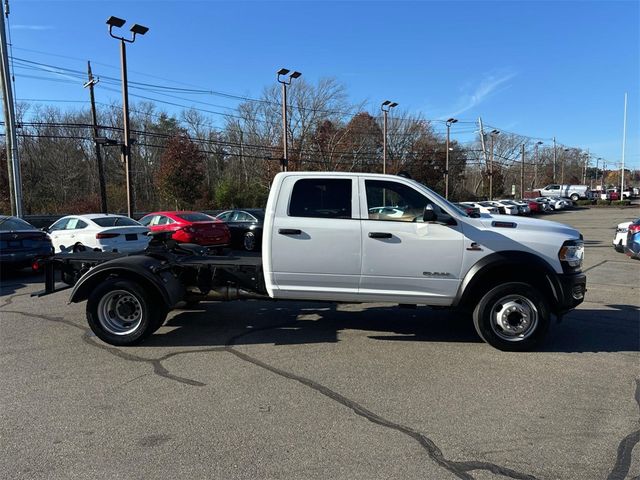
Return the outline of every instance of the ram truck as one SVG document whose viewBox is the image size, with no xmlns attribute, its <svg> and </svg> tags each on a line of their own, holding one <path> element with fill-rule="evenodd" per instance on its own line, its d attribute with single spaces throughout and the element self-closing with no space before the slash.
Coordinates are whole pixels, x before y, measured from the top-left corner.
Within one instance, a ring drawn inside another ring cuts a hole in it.
<svg viewBox="0 0 640 480">
<path fill-rule="evenodd" d="M 212 256 L 196 245 L 180 244 L 157 235 L 146 250 L 137 254 L 86 252 L 58 255 L 42 263 L 46 289 L 33 295 L 43 295 L 73 287 L 70 302 L 86 302 L 86 318 L 95 335 L 109 344 L 123 346 L 140 343 L 162 325 L 169 311 L 187 302 L 250 299 L 350 302 L 383 302 L 457 309 L 462 316 L 469 314 L 481 339 L 500 350 L 532 350 L 544 338 L 553 315 L 559 319 L 582 302 L 586 291 L 586 276 L 582 273 L 583 239 L 577 230 L 559 223 L 535 219 L 486 214 L 473 217 L 417 181 L 400 176 L 361 173 L 283 172 L 275 177 L 267 203 L 261 256 Z"/>
<path fill-rule="evenodd" d="M 558 197 L 570 199 L 575 202 L 581 199 L 591 199 L 591 194 L 589 186 L 585 185 L 554 184 L 550 184 L 539 190 L 541 197 Z"/>
</svg>

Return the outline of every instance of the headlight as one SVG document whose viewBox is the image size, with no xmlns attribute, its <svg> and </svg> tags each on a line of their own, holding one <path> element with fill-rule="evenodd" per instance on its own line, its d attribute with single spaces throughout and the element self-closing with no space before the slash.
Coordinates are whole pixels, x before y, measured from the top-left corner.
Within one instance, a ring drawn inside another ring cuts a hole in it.
<svg viewBox="0 0 640 480">
<path fill-rule="evenodd" d="M 582 240 L 570 240 L 565 242 L 558 253 L 558 257 L 566 273 L 573 272 L 577 272 L 581 270 L 584 254 L 584 244 Z"/>
</svg>

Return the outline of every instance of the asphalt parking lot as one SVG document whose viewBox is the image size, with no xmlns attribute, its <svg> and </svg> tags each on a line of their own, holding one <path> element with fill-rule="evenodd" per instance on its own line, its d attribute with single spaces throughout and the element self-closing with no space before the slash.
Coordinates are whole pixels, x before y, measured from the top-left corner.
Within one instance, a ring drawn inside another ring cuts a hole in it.
<svg viewBox="0 0 640 480">
<path fill-rule="evenodd" d="M 586 241 L 587 301 L 551 329 L 548 340 L 539 352 L 502 353 L 481 342 L 468 320 L 453 313 L 425 308 L 403 309 L 384 304 L 368 305 L 252 301 L 202 305 L 193 310 L 175 310 L 162 328 L 141 347 L 116 349 L 99 341 L 89 331 L 84 318 L 84 304 L 67 305 L 67 292 L 33 300 L 28 294 L 42 288 L 39 277 L 26 273 L 4 274 L 0 286 L 0 446 L 0 477 L 10 479 L 158 478 L 231 479 L 493 479 L 640 479 L 640 262 L 615 252 L 611 244 L 616 223 L 640 216 L 640 208 L 575 210 L 547 217 L 580 228 Z"/>
</svg>

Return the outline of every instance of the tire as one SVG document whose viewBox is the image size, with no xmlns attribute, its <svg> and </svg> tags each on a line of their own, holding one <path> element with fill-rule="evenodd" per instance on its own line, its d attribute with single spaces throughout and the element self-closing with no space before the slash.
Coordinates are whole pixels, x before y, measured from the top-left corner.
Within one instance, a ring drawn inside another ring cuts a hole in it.
<svg viewBox="0 0 640 480">
<path fill-rule="evenodd" d="M 618 244 L 615 244 L 614 248 L 616 252 L 623 253 L 624 253 L 624 247 L 622 244 L 622 240 L 620 240 Z"/>
<path fill-rule="evenodd" d="M 575 194 L 572 194 L 570 197 L 570 199 L 574 202 L 578 201 L 579 199 L 579 195 Z"/>
<path fill-rule="evenodd" d="M 502 351 L 526 351 L 530 350 L 541 342 L 548 330 L 550 322 L 550 310 L 547 302 L 537 289 L 531 285 L 523 282 L 511 282 L 494 287 L 483 296 L 474 310 L 473 315 L 474 326 L 479 335 L 485 342 Z"/>
<path fill-rule="evenodd" d="M 255 235 L 253 232 L 249 231 L 244 234 L 242 243 L 243 247 L 246 251 L 255 251 L 257 248 L 257 240 Z"/>
<path fill-rule="evenodd" d="M 141 342 L 159 328 L 164 322 L 167 313 L 167 309 L 163 302 L 146 292 L 142 286 L 130 280 L 111 278 L 101 283 L 90 295 L 87 302 L 86 313 L 88 324 L 97 337 L 109 344 L 117 346 L 125 346 L 134 345 Z"/>
</svg>

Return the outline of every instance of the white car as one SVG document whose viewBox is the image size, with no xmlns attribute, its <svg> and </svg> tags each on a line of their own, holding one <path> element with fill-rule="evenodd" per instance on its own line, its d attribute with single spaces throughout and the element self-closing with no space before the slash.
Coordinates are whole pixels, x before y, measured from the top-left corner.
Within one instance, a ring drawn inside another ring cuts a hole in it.
<svg viewBox="0 0 640 480">
<path fill-rule="evenodd" d="M 508 215 L 518 215 L 520 210 L 517 205 L 498 200 L 493 200 L 495 201 L 489 201 L 489 203 L 493 203 L 494 205 L 495 206 L 499 208 L 500 206 L 504 208 L 505 210 L 505 214 Z"/>
<path fill-rule="evenodd" d="M 490 206 L 488 207 L 476 202 L 460 202 L 460 204 L 471 207 L 478 208 L 481 214 L 499 214 L 499 212 L 498 208 Z"/>
<path fill-rule="evenodd" d="M 143 251 L 148 245 L 150 238 L 147 234 L 150 230 L 136 221 L 125 216 L 108 214 L 87 214 L 85 215 L 72 215 L 63 217 L 50 226 L 47 230 L 52 242 L 55 252 L 76 252 L 90 250 L 109 252 L 130 252 Z"/>
<path fill-rule="evenodd" d="M 616 251 L 620 252 L 624 252 L 627 242 L 627 235 L 629 226 L 639 219 L 633 221 L 623 222 L 617 225 L 615 235 L 612 243 Z"/>
<path fill-rule="evenodd" d="M 547 203 L 552 210 L 559 210 L 563 209 L 565 205 L 563 201 L 556 200 L 550 197 L 539 197 L 534 200 L 539 201 L 541 201 Z"/>
</svg>

